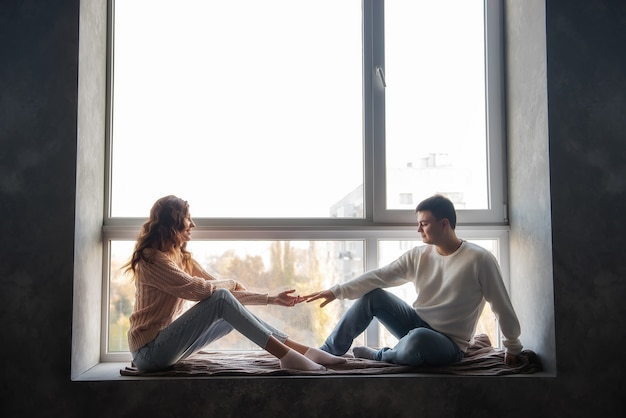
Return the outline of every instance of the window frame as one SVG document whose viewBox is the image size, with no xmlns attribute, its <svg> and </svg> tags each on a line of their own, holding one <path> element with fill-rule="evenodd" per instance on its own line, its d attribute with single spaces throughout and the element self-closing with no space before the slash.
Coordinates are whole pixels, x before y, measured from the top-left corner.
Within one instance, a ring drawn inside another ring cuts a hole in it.
<svg viewBox="0 0 626 418">
<path fill-rule="evenodd" d="M 508 225 L 508 212 L 506 170 L 504 87 L 504 68 L 503 17 L 501 0 L 484 0 L 485 38 L 485 58 L 486 118 L 488 181 L 488 200 L 489 208 L 485 210 L 457 210 L 458 225 Z M 365 123 L 365 139 L 372 142 L 373 154 L 372 196 L 373 218 L 375 222 L 408 223 L 413 220 L 413 212 L 409 210 L 387 210 L 385 206 L 387 201 L 385 155 L 385 114 L 384 81 L 377 68 L 385 70 L 384 49 L 384 0 L 364 1 L 365 20 L 369 20 L 374 33 L 371 37 L 365 32 L 364 62 L 370 64 L 364 66 L 365 83 L 370 83 L 371 99 L 371 109 L 365 109 L 366 114 L 371 114 L 371 123 Z M 367 92 L 364 97 L 365 102 L 368 98 Z"/>
<path fill-rule="evenodd" d="M 376 68 L 384 68 L 384 0 L 362 0 L 363 34 L 363 186 L 364 218 L 292 218 L 288 219 L 270 218 L 195 218 L 194 240 L 365 240 L 364 271 L 378 267 L 378 240 L 417 239 L 414 211 L 386 210 L 384 107 L 384 88 Z M 504 92 L 502 0 L 485 0 L 485 36 L 488 161 L 490 209 L 486 210 L 458 210 L 457 234 L 463 239 L 497 239 L 504 284 L 509 287 L 508 230 L 504 120 Z M 110 241 L 115 240 L 134 240 L 145 218 L 111 217 L 112 112 L 114 76 L 113 72 L 114 58 L 114 0 L 109 0 L 107 103 L 107 124 L 105 158 L 105 177 L 104 220 L 102 230 L 103 255 L 101 353 L 101 361 L 129 361 L 130 353 L 108 353 L 109 280 L 110 274 Z M 367 343 L 375 345 L 377 334 L 370 326 L 371 331 L 366 338 Z"/>
</svg>

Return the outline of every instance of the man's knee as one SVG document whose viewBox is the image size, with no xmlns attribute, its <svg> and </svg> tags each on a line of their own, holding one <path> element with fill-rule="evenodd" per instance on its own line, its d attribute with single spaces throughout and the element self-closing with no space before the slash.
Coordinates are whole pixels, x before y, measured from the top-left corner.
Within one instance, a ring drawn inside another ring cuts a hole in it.
<svg viewBox="0 0 626 418">
<path fill-rule="evenodd" d="M 412 348 L 417 349 L 421 348 L 424 349 L 429 349 L 436 345 L 436 341 L 439 336 L 436 332 L 430 329 L 421 327 L 410 330 L 406 337 Z"/>
<path fill-rule="evenodd" d="M 402 350 L 407 362 L 434 364 L 440 364 L 452 362 L 453 350 L 452 343 L 443 335 L 429 328 L 420 327 L 412 330 L 403 338 L 405 344 Z"/>
<path fill-rule="evenodd" d="M 369 304 L 378 302 L 383 299 L 388 295 L 384 290 L 380 288 L 375 288 L 377 289 L 372 290 L 361 297 L 362 301 Z"/>
<path fill-rule="evenodd" d="M 399 342 L 394 349 L 393 362 L 407 365 L 418 366 L 424 363 L 429 352 L 432 348 L 430 340 L 430 336 L 429 329 L 420 327 L 410 330 Z"/>
<path fill-rule="evenodd" d="M 427 327 L 418 327 L 409 331 L 408 335 L 409 334 L 413 335 L 415 339 L 429 339 L 440 335 L 438 332 L 431 329 Z"/>
</svg>

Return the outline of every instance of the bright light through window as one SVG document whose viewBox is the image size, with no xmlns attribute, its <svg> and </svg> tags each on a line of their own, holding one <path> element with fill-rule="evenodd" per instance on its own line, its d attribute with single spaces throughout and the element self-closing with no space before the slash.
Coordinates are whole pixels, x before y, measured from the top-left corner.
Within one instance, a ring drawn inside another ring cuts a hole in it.
<svg viewBox="0 0 626 418">
<path fill-rule="evenodd" d="M 195 217 L 257 217 L 287 218 L 362 217 L 359 211 L 332 211 L 337 203 L 356 190 L 362 190 L 363 177 L 361 1 L 320 0 L 313 2 L 286 0 L 182 0 L 175 2 L 159 0 L 115 1 L 113 125 L 111 217 L 143 217 L 153 202 L 162 195 L 175 194 L 192 203 Z"/>
<path fill-rule="evenodd" d="M 295 289 L 298 294 L 303 295 L 329 287 L 334 284 L 344 282 L 363 273 L 363 241 L 347 240 L 321 241 L 191 241 L 188 246 L 194 257 L 208 272 L 220 278 L 231 278 L 242 282 L 248 290 L 274 295 L 285 290 Z M 303 303 L 291 308 L 279 306 L 247 306 L 251 311 L 300 342 L 313 346 L 321 345 L 334 326 L 337 320 L 354 301 L 338 300 L 323 309 L 319 309 L 319 303 Z M 111 275 L 109 295 L 108 352 L 128 352 L 127 333 L 130 325 L 129 320 L 134 304 L 135 285 L 120 267 L 128 261 L 134 245 L 134 241 L 112 241 L 110 269 Z M 246 350 L 259 349 L 256 345 L 237 332 L 233 332 L 227 336 L 209 345 L 211 350 Z M 356 342 L 362 345 L 364 340 L 361 336 Z M 188 306 L 192 306 L 194 302 L 188 302 Z"/>
<path fill-rule="evenodd" d="M 189 246 L 197 260 L 218 277 L 234 277 L 255 290 L 274 292 L 293 287 L 301 294 L 333 286 L 387 263 L 420 242 L 404 230 L 415 231 L 415 205 L 436 192 L 444 194 L 456 204 L 459 226 L 480 225 L 476 230 L 463 229 L 464 237 L 486 247 L 506 263 L 506 208 L 502 98 L 500 1 L 454 0 L 443 2 L 428 0 L 202 0 L 112 0 L 111 110 L 106 192 L 110 210 L 103 226 L 103 240 L 109 262 L 105 265 L 105 303 L 103 351 L 111 360 L 128 354 L 126 334 L 134 296 L 134 283 L 119 270 L 132 254 L 133 241 L 155 200 L 170 193 L 187 200 L 198 227 Z M 280 307 L 250 307 L 260 316 L 308 345 L 320 345 L 352 301 L 340 300 L 322 309 L 309 303 L 291 310 Z M 393 337 L 373 326 L 354 344 L 393 345 Z M 254 349 L 249 341 L 234 333 L 211 347 L 215 349 Z M 496 344 L 495 319 L 488 308 L 476 332 L 487 332 Z M 407 287 L 388 289 L 413 304 L 416 290 Z M 271 253 L 287 247 L 296 258 L 276 260 Z"/>
<path fill-rule="evenodd" d="M 485 106 L 484 4 L 482 0 L 459 0 L 442 2 L 429 0 L 394 0 L 385 2 L 386 162 L 387 209 L 414 209 L 414 204 L 436 193 L 444 193 L 454 201 L 457 209 L 488 209 L 487 152 Z M 413 201 L 407 203 L 401 198 L 408 193 L 414 195 Z"/>
</svg>

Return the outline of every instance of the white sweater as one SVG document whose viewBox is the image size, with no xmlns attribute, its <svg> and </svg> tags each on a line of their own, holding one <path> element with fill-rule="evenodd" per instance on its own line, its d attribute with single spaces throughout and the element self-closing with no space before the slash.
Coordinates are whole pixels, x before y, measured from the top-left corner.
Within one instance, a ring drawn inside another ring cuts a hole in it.
<svg viewBox="0 0 626 418">
<path fill-rule="evenodd" d="M 468 346 L 472 344 L 477 322 L 487 300 L 499 321 L 503 337 L 503 345 L 509 353 L 516 355 L 521 352 L 522 346 L 519 340 L 520 326 L 502 279 L 501 272 L 496 260 L 490 252 L 477 245 L 464 241 L 461 247 L 451 255 L 441 256 L 433 245 L 418 246 L 408 251 L 395 261 L 383 267 L 366 273 L 345 283 L 333 286 L 331 290 L 338 299 L 356 299 L 374 289 L 398 286 L 408 282 L 414 283 L 417 293 L 417 298 L 413 305 L 418 315 L 434 329 L 448 336 L 456 342 L 462 351 L 466 351 Z"/>
</svg>

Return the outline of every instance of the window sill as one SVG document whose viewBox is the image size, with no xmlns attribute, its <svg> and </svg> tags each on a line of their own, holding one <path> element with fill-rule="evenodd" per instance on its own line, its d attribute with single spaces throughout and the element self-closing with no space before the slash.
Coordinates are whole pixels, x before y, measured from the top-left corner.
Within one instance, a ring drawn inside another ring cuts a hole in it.
<svg viewBox="0 0 626 418">
<path fill-rule="evenodd" d="M 490 378 L 496 377 L 515 378 L 553 378 L 557 375 L 546 372 L 539 372 L 531 374 L 514 374 L 499 376 L 462 376 L 442 374 L 424 373 L 377 374 L 367 375 L 330 375 L 304 376 L 300 375 L 286 376 L 207 376 L 185 377 L 165 377 L 153 376 L 149 377 L 133 376 L 121 376 L 120 370 L 127 366 L 129 362 L 104 362 L 96 365 L 72 380 L 78 382 L 114 381 L 161 380 L 202 379 L 280 379 L 304 378 L 309 379 L 332 378 L 410 378 L 471 378 L 475 377 Z"/>
</svg>

